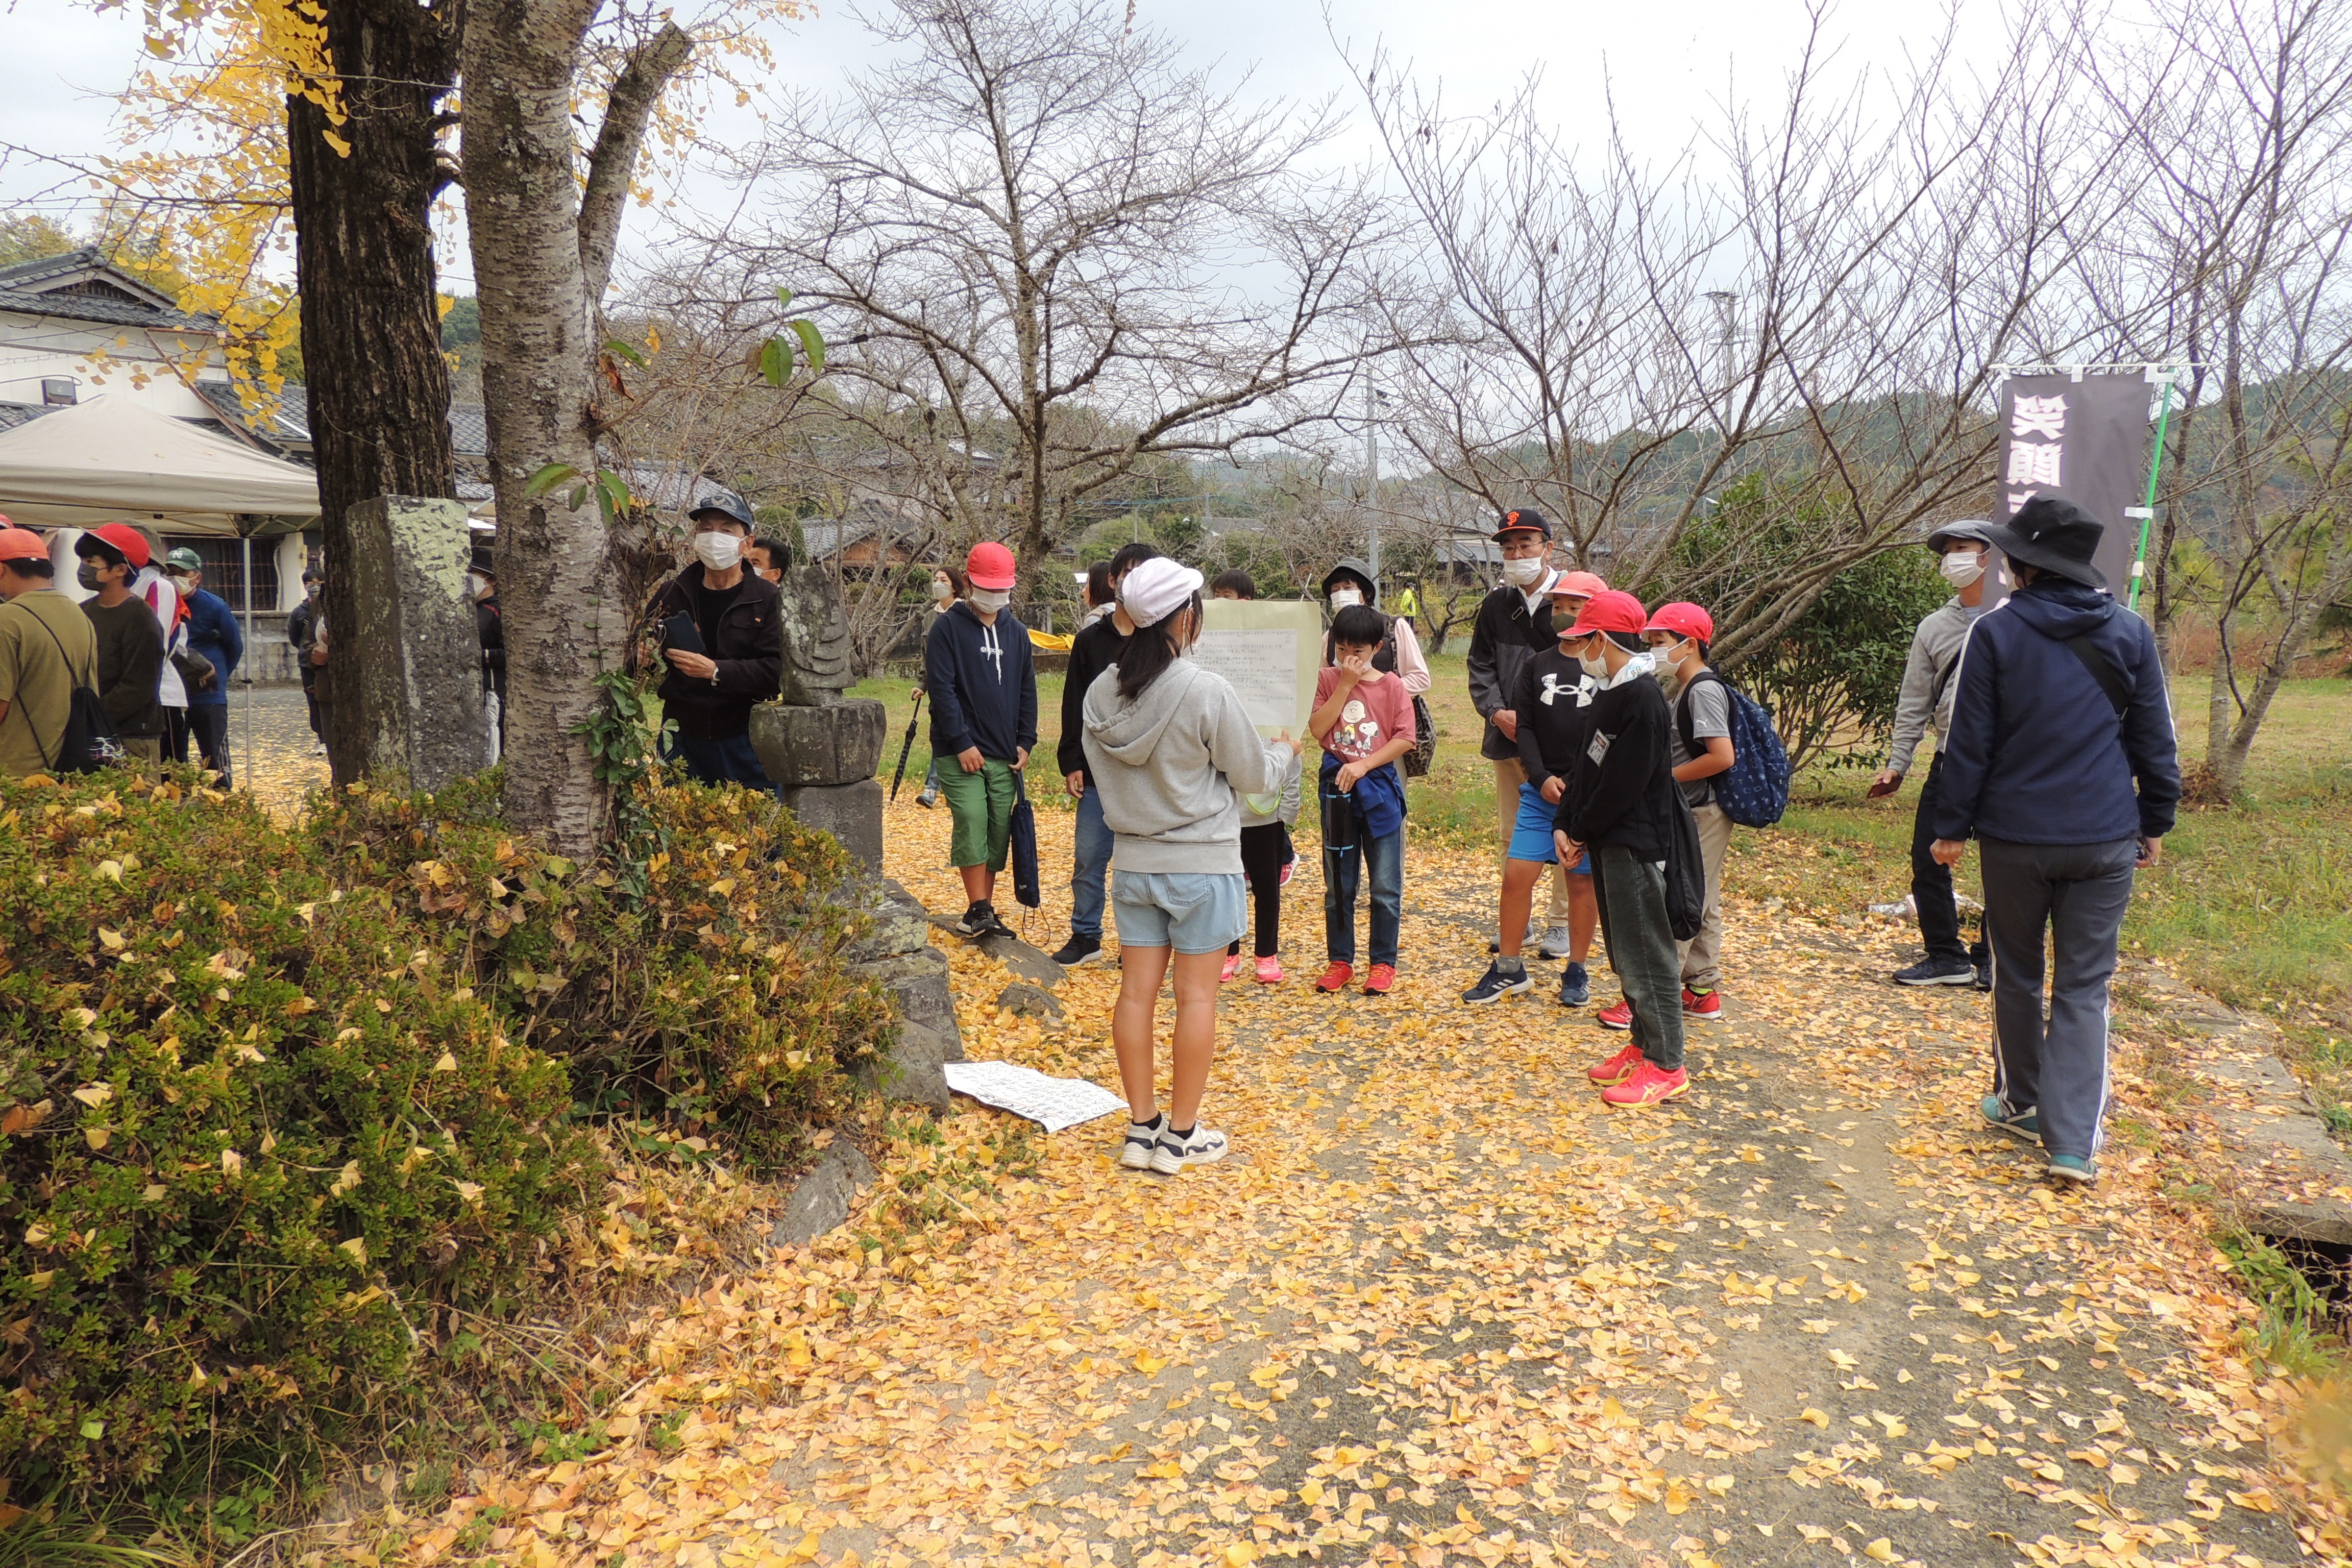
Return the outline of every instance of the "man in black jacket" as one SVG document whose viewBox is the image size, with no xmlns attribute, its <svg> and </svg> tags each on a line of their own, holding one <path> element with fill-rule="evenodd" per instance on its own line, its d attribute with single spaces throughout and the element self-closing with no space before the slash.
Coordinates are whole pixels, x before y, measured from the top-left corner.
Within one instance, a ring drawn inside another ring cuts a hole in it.
<svg viewBox="0 0 2352 1568">
<path fill-rule="evenodd" d="M 1507 511 L 1492 537 L 1501 550 L 1503 582 L 1485 597 L 1476 613 L 1467 655 L 1470 696 L 1477 711 L 1486 721 L 1480 752 L 1493 763 L 1498 836 L 1507 861 L 1526 776 L 1517 748 L 1517 715 L 1513 696 L 1528 659 L 1557 644 L 1549 593 L 1560 574 L 1549 565 L 1550 529 L 1548 521 L 1531 508 Z M 1567 955 L 1570 945 L 1570 901 L 1566 874 L 1556 868 L 1539 950 L 1548 959 Z"/>
<path fill-rule="evenodd" d="M 1114 837 L 1105 822 L 1083 747 L 1083 704 L 1087 690 L 1102 671 L 1117 662 L 1128 634 L 1119 626 L 1120 613 L 1115 607 L 1086 623 L 1073 638 L 1062 696 L 1057 764 L 1065 778 L 1066 791 L 1076 800 L 1072 890 L 1071 935 L 1053 959 L 1066 968 L 1084 964 L 1099 955 L 1108 878 Z M 1120 548 L 1109 560 L 1103 598 L 1096 600 L 1091 574 L 1087 593 L 1089 611 L 1115 605 L 1118 584 L 1134 566 L 1161 554 L 1154 546 L 1138 542 Z"/>
<path fill-rule="evenodd" d="M 309 726 L 314 736 L 314 755 L 326 755 L 325 732 L 316 686 L 318 670 L 310 656 L 312 643 L 312 628 L 319 615 L 318 597 L 322 583 L 322 574 L 317 566 L 306 566 L 300 576 L 306 597 L 289 616 L 285 627 L 287 639 L 295 651 L 295 658 L 305 700 Z"/>
<path fill-rule="evenodd" d="M 773 792 L 747 733 L 751 709 L 778 692 L 782 663 L 779 590 L 742 564 L 742 548 L 753 526 L 749 509 L 740 498 L 723 491 L 699 501 L 689 515 L 696 562 L 656 592 L 647 616 L 660 626 L 662 652 L 671 668 L 657 691 L 675 731 L 666 742 L 667 753 L 681 763 L 689 776 L 709 785 L 730 782 Z"/>
<path fill-rule="evenodd" d="M 1612 1107 L 1656 1105 L 1686 1090 L 1679 958 L 1668 915 L 1664 870 L 1681 801 L 1670 758 L 1671 711 L 1643 640 L 1648 616 L 1639 600 L 1622 590 L 1596 593 L 1562 641 L 1597 687 L 1590 715 L 1591 738 L 1579 756 L 1555 819 L 1555 847 L 1563 865 L 1589 853 L 1608 957 L 1632 1008 L 1632 1043 L 1587 1073 Z"/>
<path fill-rule="evenodd" d="M 2008 557 L 2020 589 L 1970 626 L 1963 645 L 1932 820 L 1934 859 L 1955 866 L 1971 836 L 1980 840 L 1996 1028 L 1995 1085 L 1981 1111 L 1992 1127 L 2046 1149 L 2050 1176 L 2082 1186 L 2095 1182 L 2108 1086 L 2107 995 L 2136 869 L 2154 867 L 2175 815 L 2180 787 L 2172 718 L 2158 652 L 2149 626 L 2114 601 L 2093 558 L 2104 526 L 2062 498 L 2037 496 L 1988 534 Z M 2044 930 L 2055 962 L 2046 1019 L 2042 1004 Z"/>
</svg>

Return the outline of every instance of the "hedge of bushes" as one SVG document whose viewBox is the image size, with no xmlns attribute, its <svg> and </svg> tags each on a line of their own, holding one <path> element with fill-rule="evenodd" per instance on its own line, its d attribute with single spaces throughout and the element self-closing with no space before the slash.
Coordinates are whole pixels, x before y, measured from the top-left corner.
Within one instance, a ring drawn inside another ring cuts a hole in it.
<svg viewBox="0 0 2352 1568">
<path fill-rule="evenodd" d="M 410 1384 L 441 1306 L 505 1313 L 551 1269 L 548 1244 L 568 1215 L 601 1201 L 605 1175 L 586 1120 L 611 1111 L 707 1133 L 756 1164 L 785 1160 L 853 1094 L 854 1071 L 887 1043 L 887 1006 L 877 988 L 842 973 L 845 923 L 819 897 L 843 869 L 839 850 L 754 795 L 655 785 L 647 802 L 668 846 L 646 869 L 645 896 L 624 900 L 608 870 L 573 867 L 499 826 L 488 784 L 423 797 L 348 793 L 293 829 L 183 771 L 152 786 L 124 774 L 0 784 L 0 1475 L 16 1497 L 155 1478 L 192 1452 L 317 1435 Z"/>
</svg>

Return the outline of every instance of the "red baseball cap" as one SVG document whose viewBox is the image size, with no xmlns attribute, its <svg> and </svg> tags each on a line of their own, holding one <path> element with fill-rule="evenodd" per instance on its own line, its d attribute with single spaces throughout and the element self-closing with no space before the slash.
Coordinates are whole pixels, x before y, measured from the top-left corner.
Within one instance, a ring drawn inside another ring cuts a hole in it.
<svg viewBox="0 0 2352 1568">
<path fill-rule="evenodd" d="M 150 564 L 151 553 L 147 541 L 130 524 L 123 522 L 112 522 L 94 530 L 86 531 L 84 538 L 94 538 L 103 542 L 126 558 L 132 566 L 143 568 Z M 76 550 L 80 552 L 79 540 Z"/>
<path fill-rule="evenodd" d="M 1703 644 L 1713 642 L 1713 625 L 1711 616 L 1702 607 L 1689 602 L 1670 602 L 1660 606 L 1643 629 L 1646 631 L 1664 631 L 1680 637 L 1692 638 Z"/>
<path fill-rule="evenodd" d="M 47 559 L 47 546 L 40 536 L 28 530 L 7 525 L 5 516 L 0 516 L 0 561 Z"/>
<path fill-rule="evenodd" d="M 992 591 L 1009 590 L 1014 586 L 1016 576 L 1016 564 L 1013 553 L 1003 544 L 993 542 L 983 542 L 973 546 L 968 554 L 965 574 L 971 586 Z"/>
<path fill-rule="evenodd" d="M 1604 632 L 1638 634 L 1645 628 L 1647 616 L 1639 600 L 1630 593 L 1605 589 L 1593 595 L 1584 606 L 1575 624 L 1565 636 L 1580 637 Z"/>
<path fill-rule="evenodd" d="M 1563 574 L 1547 592 L 1550 597 L 1575 596 L 1589 597 L 1608 590 L 1604 580 L 1595 574 L 1586 571 L 1571 571 Z"/>
</svg>

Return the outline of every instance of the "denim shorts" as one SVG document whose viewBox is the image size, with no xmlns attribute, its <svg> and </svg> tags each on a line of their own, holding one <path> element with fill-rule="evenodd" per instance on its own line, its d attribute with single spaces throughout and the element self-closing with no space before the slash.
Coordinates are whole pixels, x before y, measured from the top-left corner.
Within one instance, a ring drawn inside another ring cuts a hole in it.
<svg viewBox="0 0 2352 1568">
<path fill-rule="evenodd" d="M 1524 783 L 1519 787 L 1519 805 L 1507 856 L 1511 860 L 1549 863 L 1559 858 L 1554 838 L 1555 806 L 1544 800 L 1538 787 Z M 1591 865 L 1589 853 L 1568 869 L 1573 874 L 1590 875 Z"/>
<path fill-rule="evenodd" d="M 1240 874 L 1130 872 L 1113 868 L 1111 895 L 1117 934 L 1122 947 L 1173 947 L 1178 952 L 1191 954 L 1222 952 L 1246 931 L 1244 878 Z"/>
</svg>

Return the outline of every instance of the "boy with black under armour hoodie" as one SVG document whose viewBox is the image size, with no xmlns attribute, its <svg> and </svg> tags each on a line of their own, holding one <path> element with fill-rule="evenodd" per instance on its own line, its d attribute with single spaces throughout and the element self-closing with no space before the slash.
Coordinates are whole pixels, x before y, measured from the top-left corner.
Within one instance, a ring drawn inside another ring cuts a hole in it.
<svg viewBox="0 0 2352 1568">
<path fill-rule="evenodd" d="M 940 787 L 953 816 L 950 857 L 963 881 L 970 906 L 956 928 L 971 936 L 1013 935 L 992 908 L 994 880 L 1008 860 L 1017 783 L 1037 735 L 1037 701 L 1033 655 L 1026 627 L 1009 613 L 1009 601 L 1015 580 L 1015 557 L 1002 543 L 984 542 L 972 547 L 965 564 L 970 594 L 935 618 L 927 637 L 924 688 L 932 703 L 931 748 L 941 762 Z"/>
<path fill-rule="evenodd" d="M 1668 914 L 1664 869 L 1680 804 L 1670 759 L 1671 712 L 1643 638 L 1649 618 L 1638 598 L 1620 590 L 1594 594 L 1560 644 L 1575 654 L 1596 689 L 1590 714 L 1591 735 L 1577 758 L 1555 819 L 1555 847 L 1563 865 L 1589 853 L 1607 954 L 1631 1005 L 1632 1043 L 1587 1073 L 1612 1107 L 1656 1105 L 1686 1090 L 1679 960 Z"/>
</svg>

